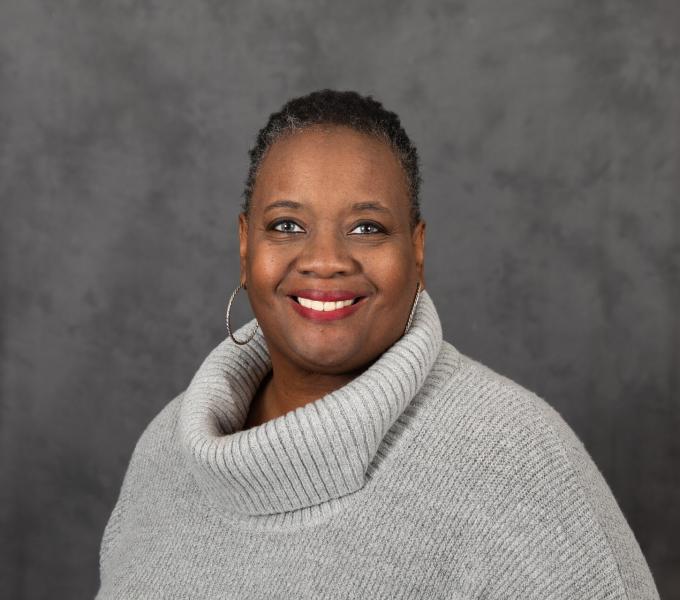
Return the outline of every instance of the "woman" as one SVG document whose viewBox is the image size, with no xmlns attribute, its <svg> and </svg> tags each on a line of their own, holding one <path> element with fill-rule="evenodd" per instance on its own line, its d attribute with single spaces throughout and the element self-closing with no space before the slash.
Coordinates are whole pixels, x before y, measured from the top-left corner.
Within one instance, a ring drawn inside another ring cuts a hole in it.
<svg viewBox="0 0 680 600">
<path fill-rule="evenodd" d="M 101 598 L 658 598 L 653 580 L 636 541 L 604 480 L 576 437 L 558 414 L 536 395 L 463 354 L 442 338 L 441 322 L 423 279 L 425 225 L 418 210 L 419 175 L 417 153 L 396 116 L 370 97 L 325 89 L 288 102 L 260 131 L 253 151 L 239 226 L 241 281 L 227 307 L 228 337 L 209 354 L 186 389 L 157 415 L 138 441 L 101 544 Z M 243 287 L 257 319 L 233 333 L 230 328 L 230 305 Z"/>
</svg>

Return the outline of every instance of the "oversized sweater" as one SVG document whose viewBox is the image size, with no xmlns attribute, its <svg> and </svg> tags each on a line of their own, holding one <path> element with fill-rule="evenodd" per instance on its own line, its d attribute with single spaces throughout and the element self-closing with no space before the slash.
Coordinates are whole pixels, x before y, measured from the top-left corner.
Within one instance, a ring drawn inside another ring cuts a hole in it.
<svg viewBox="0 0 680 600">
<path fill-rule="evenodd" d="M 653 579 L 635 538 L 604 479 L 567 423 L 542 398 L 467 356 L 442 339 L 441 323 L 430 295 L 422 293 L 410 330 L 354 380 L 324 397 L 250 429 L 243 430 L 251 399 L 272 364 L 261 332 L 246 346 L 236 346 L 228 337 L 207 356 L 185 390 L 163 408 L 138 439 L 101 543 L 99 600 L 172 598 L 213 599 L 510 599 L 658 599 Z M 245 337 L 254 323 L 248 323 L 235 335 Z"/>
</svg>

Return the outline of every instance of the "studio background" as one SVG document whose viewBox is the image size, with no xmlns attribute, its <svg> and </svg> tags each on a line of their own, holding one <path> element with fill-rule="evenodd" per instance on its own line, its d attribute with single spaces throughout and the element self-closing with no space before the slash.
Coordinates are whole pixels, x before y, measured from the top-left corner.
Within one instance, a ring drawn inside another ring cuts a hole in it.
<svg viewBox="0 0 680 600">
<path fill-rule="evenodd" d="M 463 352 L 531 389 L 556 407 L 581 438 L 610 485 L 647 558 L 663 598 L 680 597 L 680 391 L 680 67 L 680 4 L 675 0 L 495 0 L 344 2 L 92 1 L 0 0 L 0 216 L 2 293 L 0 297 L 0 597 L 16 599 L 92 598 L 98 586 L 98 552 L 102 531 L 115 502 L 134 444 L 152 417 L 185 387 L 208 352 L 225 337 L 224 309 L 238 278 L 237 218 L 247 167 L 247 153 L 266 118 L 289 98 L 324 87 L 369 93 L 398 113 L 420 152 L 423 173 L 422 210 L 427 223 L 426 283 L 443 321 L 445 338 Z M 242 297 L 234 320 L 241 324 L 250 316 Z"/>
</svg>

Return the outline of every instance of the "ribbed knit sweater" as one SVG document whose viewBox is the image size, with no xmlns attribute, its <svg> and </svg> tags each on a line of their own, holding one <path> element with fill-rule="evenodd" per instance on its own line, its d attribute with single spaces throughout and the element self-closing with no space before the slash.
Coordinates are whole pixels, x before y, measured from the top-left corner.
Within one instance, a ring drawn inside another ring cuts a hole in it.
<svg viewBox="0 0 680 600">
<path fill-rule="evenodd" d="M 541 599 L 658 598 L 653 579 L 635 538 L 604 479 L 583 446 L 561 417 L 540 397 L 467 356 L 442 339 L 441 324 L 430 295 L 422 293 L 410 330 L 354 380 L 324 397 L 250 429 L 243 430 L 251 400 L 272 364 L 261 332 L 246 346 L 236 346 L 228 337 L 207 356 L 184 391 L 166 405 L 150 423 L 137 442 L 101 543 L 99 600 L 144 598 L 247 599 L 375 599 L 430 598 Z M 248 323 L 237 334 L 244 338 L 254 323 Z"/>
</svg>

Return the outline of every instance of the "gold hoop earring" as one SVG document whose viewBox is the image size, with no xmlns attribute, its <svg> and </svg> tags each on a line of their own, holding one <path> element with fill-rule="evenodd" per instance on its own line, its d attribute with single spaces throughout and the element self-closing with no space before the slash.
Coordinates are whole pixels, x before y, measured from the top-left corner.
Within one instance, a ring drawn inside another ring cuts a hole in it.
<svg viewBox="0 0 680 600">
<path fill-rule="evenodd" d="M 251 341 L 255 335 L 260 324 L 256 322 L 255 326 L 252 331 L 249 337 L 244 341 L 240 341 L 235 338 L 232 331 L 230 324 L 230 318 L 231 308 L 234 300 L 237 294 L 242 288 L 245 289 L 245 285 L 241 281 L 232 294 L 228 302 L 226 313 L 226 323 L 227 331 L 229 335 L 236 345 L 244 345 Z"/>
<path fill-rule="evenodd" d="M 403 334 L 405 334 L 409 331 L 416 309 L 418 302 L 420 296 L 421 290 L 420 282 L 418 280 L 417 284 L 415 297 L 412 306 L 406 327 Z"/>
</svg>

